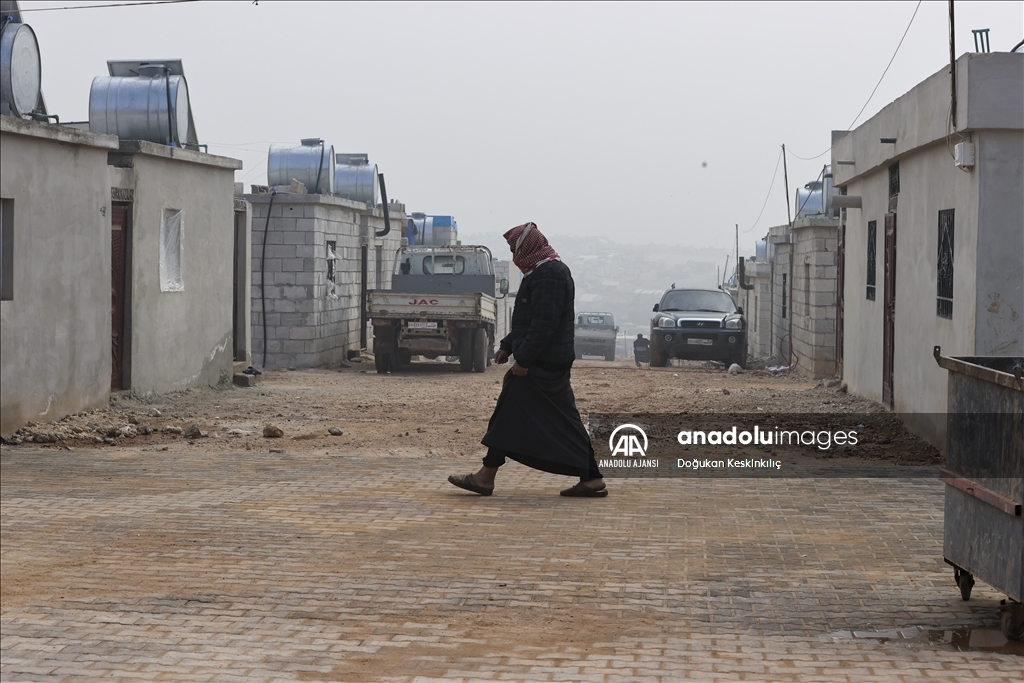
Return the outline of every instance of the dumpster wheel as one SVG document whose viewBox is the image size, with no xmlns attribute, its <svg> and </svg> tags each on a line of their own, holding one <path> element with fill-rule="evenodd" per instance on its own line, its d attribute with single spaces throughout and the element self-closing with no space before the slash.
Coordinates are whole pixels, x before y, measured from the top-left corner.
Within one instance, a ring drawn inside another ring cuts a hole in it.
<svg viewBox="0 0 1024 683">
<path fill-rule="evenodd" d="M 974 577 L 969 572 L 955 567 L 954 570 L 954 579 L 960 590 L 961 596 L 964 601 L 968 601 L 970 598 L 971 592 L 975 583 Z"/>
<path fill-rule="evenodd" d="M 1001 619 L 1001 629 L 1005 637 L 1010 640 L 1020 641 L 1024 640 L 1024 605 L 1017 603 L 1010 602 L 1001 606 L 1003 613 Z"/>
</svg>

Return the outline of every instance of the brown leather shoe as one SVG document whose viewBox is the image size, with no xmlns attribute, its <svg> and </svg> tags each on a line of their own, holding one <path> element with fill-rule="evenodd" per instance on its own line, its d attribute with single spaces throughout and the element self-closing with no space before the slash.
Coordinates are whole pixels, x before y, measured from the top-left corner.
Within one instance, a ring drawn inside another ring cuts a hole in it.
<svg viewBox="0 0 1024 683">
<path fill-rule="evenodd" d="M 586 486 L 584 482 L 580 482 L 572 487 L 565 489 L 560 492 L 560 496 L 571 497 L 608 497 L 608 492 L 606 486 L 602 483 L 601 487 L 597 489 L 592 489 Z"/>
<path fill-rule="evenodd" d="M 447 480 L 452 484 L 458 487 L 478 494 L 482 496 L 490 496 L 493 492 L 493 487 L 489 488 L 485 488 L 476 484 L 471 473 L 466 475 L 450 475 Z"/>
</svg>

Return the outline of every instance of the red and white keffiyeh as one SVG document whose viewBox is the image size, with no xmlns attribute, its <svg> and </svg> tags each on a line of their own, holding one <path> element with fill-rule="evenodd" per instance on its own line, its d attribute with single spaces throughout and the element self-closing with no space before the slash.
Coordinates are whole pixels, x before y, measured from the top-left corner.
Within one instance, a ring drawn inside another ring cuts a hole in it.
<svg viewBox="0 0 1024 683">
<path fill-rule="evenodd" d="M 535 223 L 529 222 L 512 228 L 503 235 L 513 251 L 513 262 L 525 275 L 529 275 L 536 267 L 542 263 L 560 258 L 558 254 L 549 244 L 545 236 L 540 232 Z"/>
</svg>

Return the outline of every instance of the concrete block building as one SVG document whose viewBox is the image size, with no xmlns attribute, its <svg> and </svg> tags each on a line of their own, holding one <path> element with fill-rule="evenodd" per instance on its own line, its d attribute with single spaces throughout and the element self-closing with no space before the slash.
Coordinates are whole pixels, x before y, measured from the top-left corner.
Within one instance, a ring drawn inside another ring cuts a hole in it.
<svg viewBox="0 0 1024 683">
<path fill-rule="evenodd" d="M 405 207 L 391 202 L 388 206 L 391 231 L 385 235 L 384 208 L 329 195 L 280 193 L 246 195 L 252 207 L 251 308 L 251 332 L 254 364 L 269 368 L 311 367 L 339 362 L 372 346 L 372 334 L 367 335 L 366 294 L 368 289 L 390 288 L 395 256 L 406 222 Z"/>
<path fill-rule="evenodd" d="M 0 137 L 4 157 L 0 185 L 2 212 L 2 300 L 0 306 L 2 433 L 6 435 L 29 421 L 53 421 L 67 414 L 104 405 L 112 391 L 125 390 L 144 395 L 200 385 L 230 383 L 235 355 L 247 356 L 244 336 L 236 338 L 238 287 L 248 292 L 248 273 L 237 271 L 238 255 L 247 252 L 249 230 L 232 229 L 245 219 L 247 209 L 234 201 L 233 173 L 242 165 L 236 160 L 148 142 L 129 141 L 68 127 L 1 116 Z"/>
<path fill-rule="evenodd" d="M 123 292 L 114 294 L 124 300 L 122 313 L 115 304 L 114 316 L 123 315 L 120 350 L 115 337 L 113 389 L 126 389 L 139 394 L 159 393 L 199 385 L 230 384 L 235 356 L 235 294 L 245 276 L 236 273 L 237 255 L 249 247 L 236 239 L 236 207 L 234 195 L 234 171 L 242 166 L 239 160 L 143 141 L 121 141 L 117 150 L 109 154 L 113 225 L 121 224 L 122 237 L 114 236 L 111 266 L 117 271 L 123 258 L 123 274 L 114 273 L 115 291 L 123 280 Z"/>
<path fill-rule="evenodd" d="M 953 75 L 947 65 L 834 144 L 831 156 L 836 185 L 847 195 L 842 244 L 842 374 L 851 391 L 888 405 L 925 438 L 941 446 L 945 437 L 947 371 L 938 367 L 932 357 L 933 346 L 940 345 L 945 356 L 1024 356 L 1024 116 L 1024 53 L 967 54 L 956 60 Z"/>
<path fill-rule="evenodd" d="M 770 260 L 747 262 L 745 266 L 745 281 L 750 288 L 730 290 L 739 305 L 743 306 L 748 325 L 748 357 L 756 359 L 772 359 L 776 364 L 789 365 L 799 374 L 815 378 L 830 377 L 836 373 L 836 347 L 838 262 L 837 257 L 839 220 L 824 216 L 807 216 L 788 224 L 771 228 L 767 237 Z"/>
<path fill-rule="evenodd" d="M 771 327 L 771 263 L 753 260 L 745 262 L 745 280 L 751 289 L 738 289 L 730 291 L 739 305 L 743 306 L 747 322 L 748 358 L 759 360 L 770 358 L 773 354 Z"/>
<path fill-rule="evenodd" d="M 810 217 L 797 220 L 791 225 L 772 229 L 769 240 L 776 246 L 772 279 L 773 335 L 776 342 L 774 347 L 781 362 L 794 366 L 797 373 L 816 378 L 832 376 L 836 371 L 836 328 L 838 220 L 821 217 Z"/>
<path fill-rule="evenodd" d="M 59 419 L 67 414 L 106 405 L 111 389 L 111 194 L 106 155 L 118 146 L 117 138 L 0 115 L 0 146 L 3 150 L 3 166 L 0 181 L 0 231 L 3 237 L 0 264 L 0 431 L 5 436 L 30 421 L 40 422 Z"/>
</svg>

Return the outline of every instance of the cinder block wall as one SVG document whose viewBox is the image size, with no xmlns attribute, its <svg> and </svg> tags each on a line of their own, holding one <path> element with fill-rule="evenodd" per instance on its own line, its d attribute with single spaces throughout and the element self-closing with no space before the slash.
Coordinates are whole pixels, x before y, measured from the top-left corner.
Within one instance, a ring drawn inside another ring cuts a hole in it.
<svg viewBox="0 0 1024 683">
<path fill-rule="evenodd" d="M 322 195 L 299 195 L 279 193 L 270 208 L 270 195 L 247 195 L 253 207 L 252 234 L 252 342 L 254 363 L 268 368 L 311 367 L 344 361 L 348 351 L 361 349 L 362 247 L 367 247 L 367 288 L 390 288 L 391 266 L 405 220 L 404 206 L 391 206 L 391 233 L 380 238 L 374 234 L 384 228 L 383 209 L 367 207 L 364 203 Z M 333 285 L 328 278 L 328 242 L 334 242 Z M 381 246 L 382 282 L 376 283 L 376 248 Z M 266 360 L 264 365 L 264 322 L 266 327 Z M 267 236 L 264 256 L 264 232 Z"/>
<path fill-rule="evenodd" d="M 766 263 L 748 262 L 745 268 L 748 284 L 752 285 L 753 289 L 745 291 L 746 302 L 744 308 L 746 314 L 748 334 L 748 356 L 752 359 L 763 359 L 771 356 L 771 295 L 770 264 Z"/>
<path fill-rule="evenodd" d="M 792 295 L 790 265 L 792 254 L 792 246 L 789 242 L 790 236 L 788 229 L 775 233 L 776 228 L 772 228 L 769 239 L 774 244 L 773 273 L 771 281 L 771 322 L 772 344 L 768 354 L 782 364 L 788 364 L 791 359 L 790 318 L 792 314 Z"/>
<path fill-rule="evenodd" d="M 792 338 L 794 353 L 798 360 L 798 372 L 815 378 L 832 376 L 836 371 L 836 323 L 838 221 L 821 218 L 811 218 L 795 222 L 793 232 L 793 275 Z"/>
</svg>

